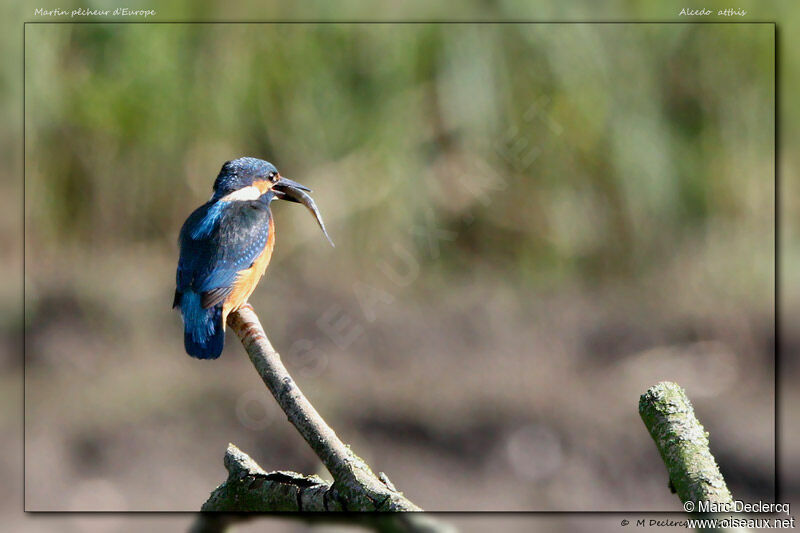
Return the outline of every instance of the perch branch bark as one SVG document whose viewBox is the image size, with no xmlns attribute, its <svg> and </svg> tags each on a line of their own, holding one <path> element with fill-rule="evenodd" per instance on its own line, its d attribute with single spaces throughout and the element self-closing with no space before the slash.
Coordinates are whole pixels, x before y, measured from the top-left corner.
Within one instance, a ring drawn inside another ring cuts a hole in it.
<svg viewBox="0 0 800 533">
<path fill-rule="evenodd" d="M 326 482 L 317 476 L 305 476 L 294 472 L 280 471 L 267 473 L 252 459 L 233 444 L 229 444 L 224 461 L 229 474 L 227 481 L 213 491 L 201 510 L 225 511 L 232 512 L 261 509 L 279 512 L 284 511 L 343 511 L 341 504 L 335 499 L 327 499 L 332 484 Z"/>
<path fill-rule="evenodd" d="M 707 501 L 723 503 L 732 503 L 732 498 L 709 447 L 708 435 L 695 416 L 693 407 L 682 388 L 675 383 L 661 382 L 651 388 L 640 397 L 639 412 L 644 423 L 651 435 L 667 468 L 671 485 L 676 491 L 682 502 L 692 502 Z"/>
<path fill-rule="evenodd" d="M 253 459 L 230 443 L 225 456 L 225 466 L 229 473 L 227 480 L 217 488 L 203 506 L 201 511 L 218 511 L 213 513 L 203 513 L 193 526 L 192 533 L 218 533 L 233 523 L 253 518 L 253 513 L 243 515 L 242 511 L 299 512 L 312 513 L 300 515 L 303 520 L 313 522 L 346 523 L 363 526 L 385 533 L 454 533 L 455 530 L 418 513 L 325 513 L 324 511 L 347 511 L 340 500 L 330 495 L 336 490 L 331 484 L 316 476 L 307 476 L 289 471 L 265 472 Z"/>
<path fill-rule="evenodd" d="M 260 512 L 279 511 L 421 511 L 389 482 L 380 480 L 364 461 L 354 454 L 335 434 L 296 385 L 273 348 L 251 306 L 247 305 L 228 316 L 228 325 L 240 338 L 250 359 L 263 381 L 291 422 L 321 460 L 334 479 L 332 485 L 315 476 L 305 476 L 291 472 L 265 472 L 248 456 L 230 444 L 225 457 L 225 465 L 229 473 L 228 479 L 216 489 L 202 507 L 202 511 L 221 511 L 225 513 L 248 511 Z M 453 531 L 451 527 L 419 515 L 395 515 L 369 518 L 349 519 L 384 531 L 430 532 Z M 205 512 L 195 525 L 194 531 L 220 531 L 232 521 L 243 519 L 240 515 L 222 515 L 217 519 Z"/>
</svg>

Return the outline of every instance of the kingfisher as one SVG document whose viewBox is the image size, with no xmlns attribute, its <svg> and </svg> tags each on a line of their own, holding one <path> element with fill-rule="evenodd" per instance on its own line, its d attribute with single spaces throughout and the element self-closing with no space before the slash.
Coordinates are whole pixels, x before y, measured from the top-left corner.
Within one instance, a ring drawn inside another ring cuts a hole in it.
<svg viewBox="0 0 800 533">
<path fill-rule="evenodd" d="M 309 193 L 311 189 L 281 175 L 272 163 L 252 157 L 243 157 L 224 163 L 214 183 L 211 199 L 191 213 L 181 228 L 179 238 L 180 254 L 177 271 L 173 308 L 179 308 L 184 324 L 184 343 L 186 351 L 190 356 L 200 359 L 217 359 L 223 350 L 227 316 L 246 303 L 267 269 L 275 242 L 275 228 L 270 205 L 275 198 L 302 204 L 314 215 L 324 235 L 333 246 L 319 211 Z"/>
</svg>

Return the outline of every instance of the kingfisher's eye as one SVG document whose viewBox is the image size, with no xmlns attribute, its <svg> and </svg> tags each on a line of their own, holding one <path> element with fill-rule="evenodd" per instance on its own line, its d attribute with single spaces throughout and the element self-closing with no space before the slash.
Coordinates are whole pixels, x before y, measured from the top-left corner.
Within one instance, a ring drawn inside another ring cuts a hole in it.
<svg viewBox="0 0 800 533">
<path fill-rule="evenodd" d="M 274 171 L 270 171 L 268 175 L 269 180 L 273 182 L 277 181 L 278 177 L 278 173 Z"/>
</svg>

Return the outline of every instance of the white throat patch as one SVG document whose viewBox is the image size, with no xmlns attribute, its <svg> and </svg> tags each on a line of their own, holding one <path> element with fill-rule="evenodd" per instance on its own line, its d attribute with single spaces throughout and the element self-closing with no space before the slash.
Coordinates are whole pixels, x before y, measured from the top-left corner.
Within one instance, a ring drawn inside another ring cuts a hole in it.
<svg viewBox="0 0 800 533">
<path fill-rule="evenodd" d="M 263 194 L 256 186 L 248 186 L 233 192 L 221 198 L 219 201 L 229 202 L 232 201 L 239 201 L 256 200 Z"/>
</svg>

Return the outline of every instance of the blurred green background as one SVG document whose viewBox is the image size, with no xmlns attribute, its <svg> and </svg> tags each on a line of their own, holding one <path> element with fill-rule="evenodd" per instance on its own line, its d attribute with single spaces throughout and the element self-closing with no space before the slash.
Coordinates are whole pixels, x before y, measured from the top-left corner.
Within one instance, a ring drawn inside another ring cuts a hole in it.
<svg viewBox="0 0 800 533">
<path fill-rule="evenodd" d="M 428 510 L 678 510 L 679 503 L 666 487 L 666 471 L 636 412 L 638 395 L 660 379 L 676 380 L 688 390 L 733 493 L 740 499 L 772 499 L 774 478 L 774 27 L 770 25 L 547 24 L 467 25 L 248 24 L 34 25 L 26 27 L 26 509 L 31 510 L 195 510 L 224 475 L 221 457 L 230 440 L 267 468 L 325 473 L 267 395 L 232 335 L 221 360 L 205 364 L 183 354 L 180 318 L 170 310 L 180 224 L 206 198 L 222 162 L 245 154 L 271 160 L 284 174 L 311 186 L 338 247 L 330 249 L 305 211 L 290 204 L 274 206 L 278 242 L 271 267 L 251 301 L 301 387 L 342 438 L 417 503 Z"/>
</svg>

